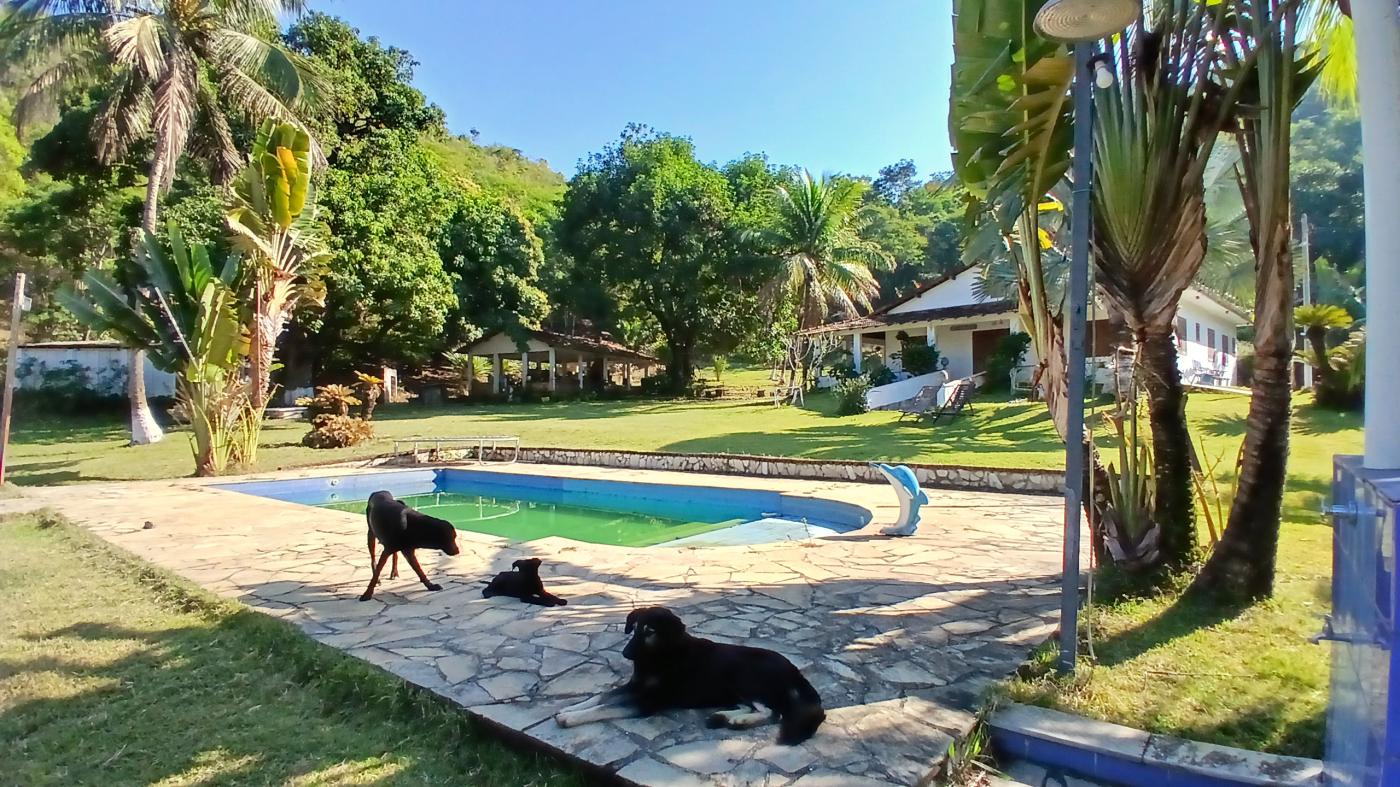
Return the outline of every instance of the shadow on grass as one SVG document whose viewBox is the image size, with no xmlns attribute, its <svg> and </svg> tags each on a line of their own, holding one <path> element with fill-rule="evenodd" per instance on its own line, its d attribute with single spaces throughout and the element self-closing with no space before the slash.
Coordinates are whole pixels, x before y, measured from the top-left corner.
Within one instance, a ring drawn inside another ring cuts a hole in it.
<svg viewBox="0 0 1400 787">
<path fill-rule="evenodd" d="M 99 548 L 92 569 L 140 576 L 140 587 L 127 582 L 99 583 L 102 591 L 153 596 L 149 599 L 72 598 L 75 614 L 94 618 L 22 637 L 45 647 L 8 648 L 0 672 L 19 692 L 0 712 L 0 739 L 24 741 L 20 749 L 0 753 L 0 764 L 15 784 L 62 783 L 142 784 L 193 780 L 202 785 L 309 783 L 449 784 L 470 773 L 474 784 L 584 785 L 584 777 L 540 755 L 513 752 L 447 702 L 367 664 L 312 641 L 291 626 L 182 588 L 159 574 Z M 65 525 L 56 551 L 89 549 L 91 536 L 73 536 Z M 34 589 L 61 595 L 65 587 L 43 587 L 44 579 L 25 581 Z M 24 691 L 25 686 L 48 686 L 56 681 L 72 691 Z M 122 621 L 133 612 L 150 627 Z M 162 616 L 163 609 L 194 615 Z"/>
<path fill-rule="evenodd" d="M 1247 428 L 1246 420 L 1242 418 L 1232 418 L 1216 415 L 1194 421 L 1192 427 L 1207 435 L 1218 437 L 1241 437 L 1246 434 Z"/>
<path fill-rule="evenodd" d="M 1096 642 L 1095 649 L 1099 663 L 1108 666 L 1120 664 L 1203 629 L 1234 619 L 1247 610 L 1249 605 L 1220 605 L 1190 594 L 1181 596 L 1161 613 L 1138 624 Z"/>
<path fill-rule="evenodd" d="M 1311 435 L 1326 435 L 1348 430 L 1362 429 L 1362 417 L 1360 413 L 1339 411 L 1323 408 L 1310 404 L 1296 406 L 1293 415 L 1293 430 L 1300 434 Z"/>
</svg>

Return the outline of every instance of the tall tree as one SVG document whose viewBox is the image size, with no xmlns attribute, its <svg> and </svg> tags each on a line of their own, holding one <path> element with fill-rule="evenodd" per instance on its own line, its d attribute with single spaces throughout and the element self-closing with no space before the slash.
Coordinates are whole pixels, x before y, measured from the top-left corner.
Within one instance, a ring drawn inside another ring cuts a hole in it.
<svg viewBox="0 0 1400 787">
<path fill-rule="evenodd" d="M 1230 113 L 1240 82 L 1229 90 L 1220 90 L 1219 59 L 1214 53 L 1215 15 L 1225 10 L 1188 0 L 1170 0 L 1154 4 L 1124 35 L 1102 46 L 1102 55 L 1116 73 L 1111 87 L 1095 91 L 1094 152 L 1095 169 L 1093 255 L 1099 290 L 1132 331 L 1137 351 L 1138 377 L 1147 391 L 1155 488 L 1153 517 L 1161 530 L 1161 554 L 1167 562 L 1180 567 L 1195 557 L 1195 536 L 1190 437 L 1174 332 L 1181 295 L 1194 281 L 1206 255 L 1205 175 L 1216 139 Z"/>
<path fill-rule="evenodd" d="M 537 285 L 543 257 L 543 245 L 531 222 L 512 201 L 485 192 L 474 184 L 463 185 L 438 247 L 444 269 L 454 280 L 457 298 L 450 318 L 449 335 L 453 343 L 471 341 L 492 330 L 515 330 L 536 327 L 549 311 L 547 298 Z"/>
<path fill-rule="evenodd" d="M 860 309 L 868 309 L 879 288 L 872 271 L 891 268 L 892 258 L 875 243 L 862 236 L 858 222 L 858 210 L 866 187 L 862 182 L 825 176 L 816 180 L 804 169 L 789 182 L 776 186 L 777 214 L 769 241 L 782 264 L 779 274 L 781 284 L 798 305 L 799 329 L 820 326 L 832 313 L 845 317 L 855 317 Z"/>
<path fill-rule="evenodd" d="M 581 283 L 597 282 L 610 299 L 614 318 L 624 316 L 631 305 L 652 317 L 666 341 L 668 379 L 674 389 L 684 389 L 691 381 L 698 350 L 735 342 L 748 326 L 753 304 L 744 294 L 745 265 L 738 247 L 740 234 L 732 221 L 733 199 L 724 174 L 697 161 L 691 141 L 630 125 L 619 141 L 583 162 L 565 194 L 559 236 L 561 247 L 573 258 L 572 276 Z"/>
<path fill-rule="evenodd" d="M 1239 601 L 1272 594 L 1288 452 L 1294 336 L 1294 274 L 1292 240 L 1292 208 L 1289 185 L 1292 113 L 1317 75 L 1318 62 L 1313 51 L 1300 45 L 1299 0 L 1231 0 L 1226 24 L 1216 27 L 1217 47 L 1230 64 L 1232 77 L 1242 85 L 1241 103 L 1258 109 L 1241 115 L 1234 134 L 1240 153 L 1237 177 L 1249 221 L 1255 261 L 1255 360 L 1251 397 L 1236 494 L 1224 532 L 1193 586 L 1223 600 Z"/>
<path fill-rule="evenodd" d="M 282 47 L 274 36 L 280 12 L 300 12 L 301 0 L 151 0 L 134 4 L 112 0 L 10 0 L 9 13 L 0 24 L 0 55 L 7 64 L 51 63 L 28 86 L 14 109 L 19 124 L 75 89 L 101 84 L 106 96 L 92 129 L 99 158 L 106 163 L 123 159 L 136 144 L 152 140 L 141 226 L 146 233 L 155 234 L 160 196 L 170 188 L 180 160 L 190 148 L 219 180 L 230 177 L 241 161 L 230 123 L 230 113 L 245 118 L 272 117 L 295 123 L 298 106 L 315 96 L 316 78 L 303 60 Z M 131 359 L 129 379 L 133 443 L 153 442 L 162 436 L 145 400 L 144 361 L 137 349 Z"/>
</svg>

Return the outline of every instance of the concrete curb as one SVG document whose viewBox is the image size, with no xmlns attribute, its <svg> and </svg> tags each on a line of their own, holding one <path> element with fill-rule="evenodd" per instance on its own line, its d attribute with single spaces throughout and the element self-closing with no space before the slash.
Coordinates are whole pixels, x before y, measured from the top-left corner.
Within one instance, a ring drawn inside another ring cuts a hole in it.
<svg viewBox="0 0 1400 787">
<path fill-rule="evenodd" d="M 1003 755 L 1061 768 L 1087 778 L 1129 785 L 1167 785 L 1171 787 L 1236 787 L 1240 785 L 1283 785 L 1287 787 L 1320 787 L 1325 784 L 1322 763 L 1318 760 L 1269 754 L 1160 735 L 1045 708 L 1016 704 L 1000 707 L 989 721 L 993 745 Z"/>
</svg>

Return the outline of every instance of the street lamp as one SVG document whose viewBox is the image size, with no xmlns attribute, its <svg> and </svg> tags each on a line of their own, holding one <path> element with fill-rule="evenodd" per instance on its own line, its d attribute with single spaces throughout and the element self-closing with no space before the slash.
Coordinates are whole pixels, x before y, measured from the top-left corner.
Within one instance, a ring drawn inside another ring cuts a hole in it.
<svg viewBox="0 0 1400 787">
<path fill-rule="evenodd" d="M 1079 554 L 1085 453 L 1082 441 L 1084 430 L 1085 344 L 1088 294 L 1088 268 L 1091 221 L 1092 84 L 1104 88 L 1112 86 L 1112 74 L 1105 61 L 1094 57 L 1093 42 L 1120 32 L 1136 19 L 1140 11 L 1139 0 L 1048 0 L 1035 15 L 1034 27 L 1043 38 L 1074 44 L 1073 101 L 1074 105 L 1073 184 L 1071 211 L 1071 252 L 1068 313 L 1067 380 L 1068 418 L 1066 433 L 1065 494 L 1059 671 L 1072 674 L 1076 665 L 1079 600 Z"/>
</svg>

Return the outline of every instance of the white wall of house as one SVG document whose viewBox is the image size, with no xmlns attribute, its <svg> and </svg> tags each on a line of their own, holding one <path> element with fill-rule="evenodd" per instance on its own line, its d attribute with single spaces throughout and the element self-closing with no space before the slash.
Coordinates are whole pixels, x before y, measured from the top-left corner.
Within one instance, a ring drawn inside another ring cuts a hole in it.
<svg viewBox="0 0 1400 787">
<path fill-rule="evenodd" d="M 18 350 L 16 371 L 18 388 L 22 390 L 38 390 L 42 388 L 44 369 L 60 370 L 67 364 L 75 364 L 86 370 L 89 388 L 97 393 L 110 396 L 125 397 L 126 392 L 129 349 L 113 344 L 76 342 L 71 344 L 55 343 L 21 346 Z M 148 397 L 175 396 L 175 375 L 155 369 L 147 355 L 145 366 L 145 381 Z"/>
<path fill-rule="evenodd" d="M 894 314 L 938 308 L 961 306 L 984 302 L 974 294 L 973 285 L 976 280 L 976 270 L 967 270 L 910 300 L 891 308 L 888 313 Z"/>
<path fill-rule="evenodd" d="M 972 330 L 952 330 L 952 326 L 935 326 L 935 344 L 941 357 L 949 358 L 946 370 L 953 380 L 969 376 L 973 373 Z M 1005 324 L 1005 320 L 983 323 L 978 323 L 979 327 L 994 327 L 999 324 Z"/>
<path fill-rule="evenodd" d="M 1178 311 L 1177 329 L 1178 341 L 1178 364 L 1186 381 L 1191 382 L 1194 374 L 1203 369 L 1221 372 L 1224 383 L 1233 384 L 1238 356 L 1236 334 L 1238 326 L 1247 321 L 1243 315 L 1225 307 L 1209 297 L 1193 289 L 1188 289 L 1182 298 Z"/>
</svg>

